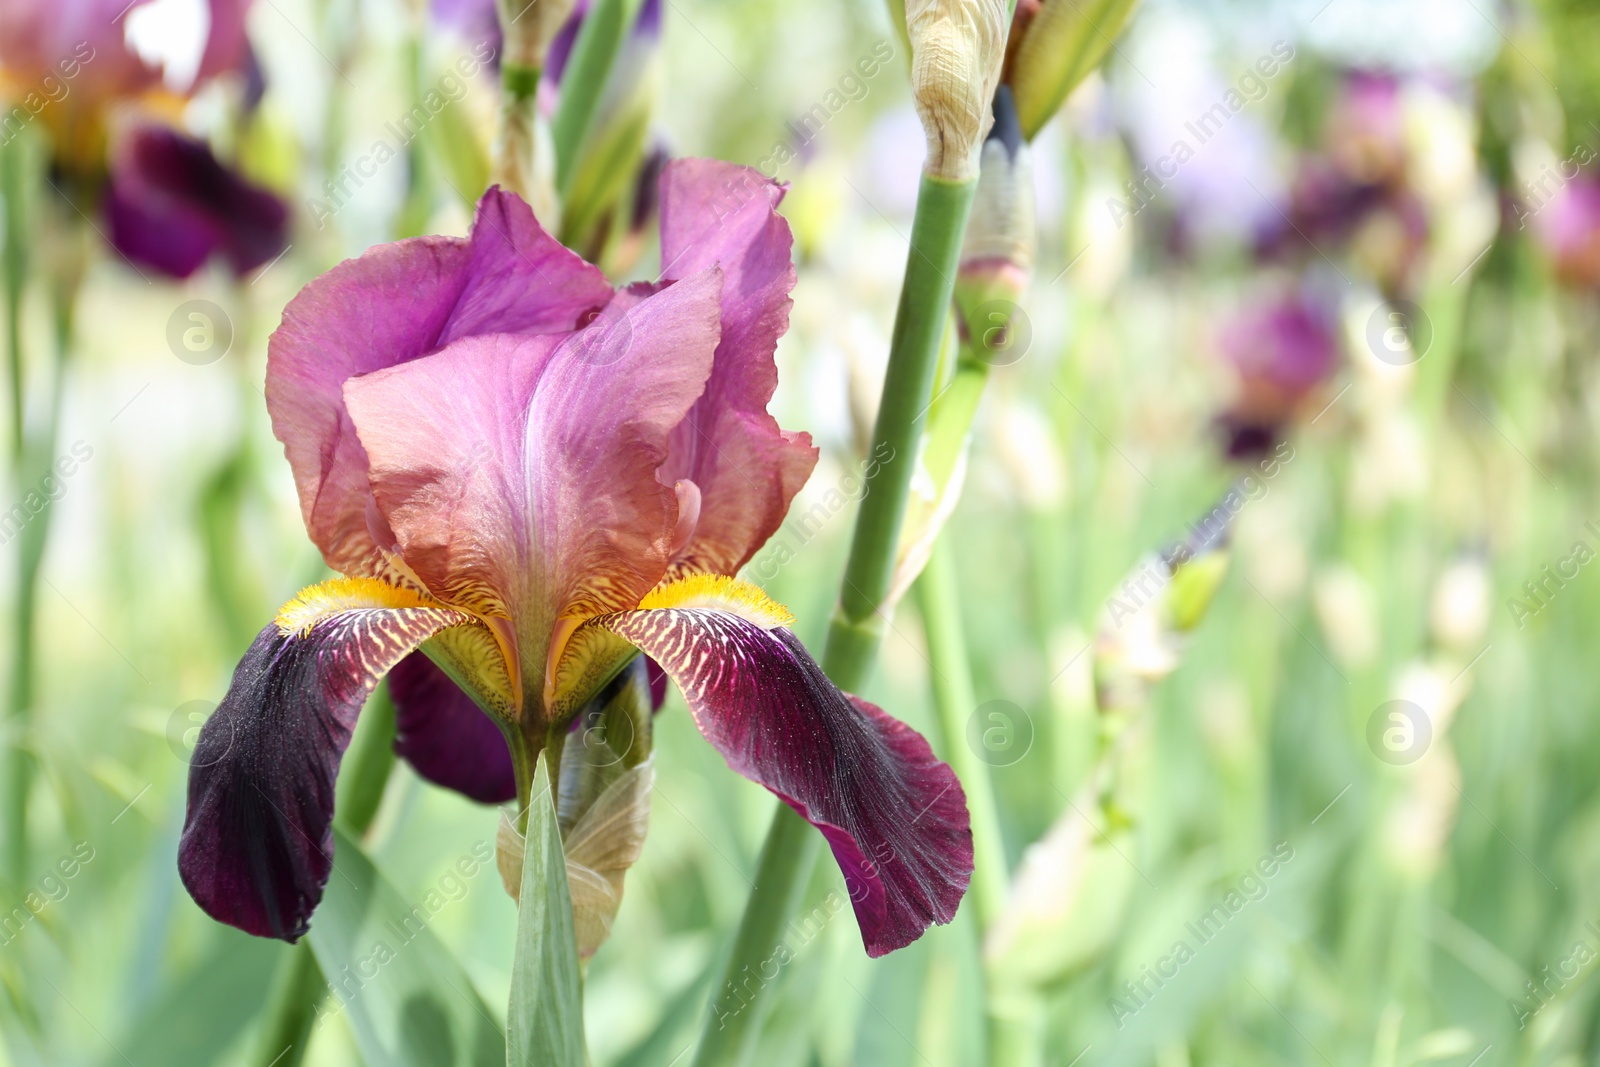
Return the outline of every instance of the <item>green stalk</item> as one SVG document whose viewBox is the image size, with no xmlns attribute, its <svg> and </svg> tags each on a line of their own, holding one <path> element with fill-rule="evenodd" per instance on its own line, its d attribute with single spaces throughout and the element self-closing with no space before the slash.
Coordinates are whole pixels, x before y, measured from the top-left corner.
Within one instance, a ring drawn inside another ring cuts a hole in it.
<svg viewBox="0 0 1600 1067">
<path fill-rule="evenodd" d="M 2 258 L 7 325 L 7 350 L 11 407 L 11 465 L 15 476 L 14 489 L 25 485 L 24 364 L 21 320 L 27 269 L 26 213 L 22 201 L 24 178 L 23 141 L 18 138 L 0 150 L 0 196 L 4 196 L 5 228 Z M 26 803 L 31 773 L 30 756 L 26 748 L 30 681 L 27 676 L 31 659 L 32 603 L 31 582 L 19 583 L 15 612 L 16 639 L 11 697 L 7 707 L 12 735 L 6 744 L 5 797 L 0 806 L 5 811 L 5 869 L 20 887 L 26 877 Z"/>
<path fill-rule="evenodd" d="M 923 175 L 919 193 L 905 278 L 892 334 L 890 356 L 869 455 L 890 457 L 867 476 L 838 607 L 828 635 L 822 666 L 841 688 L 858 689 L 867 677 L 883 635 L 884 621 L 878 613 L 891 584 L 910 483 L 931 397 L 933 377 L 952 296 L 962 240 L 977 181 L 955 183 Z"/>
<path fill-rule="evenodd" d="M 395 707 L 385 684 L 372 696 L 359 718 L 336 784 L 336 821 L 350 837 L 364 837 L 371 829 L 395 762 Z M 253 1062 L 263 1067 L 298 1067 L 304 1060 L 318 1011 L 329 990 L 307 939 L 293 946 L 279 968 Z"/>
<path fill-rule="evenodd" d="M 939 667 L 933 674 L 933 692 L 942 752 L 963 786 L 971 819 L 975 862 L 970 894 L 981 932 L 986 935 L 1001 918 L 1005 909 L 1009 879 L 1000 821 L 988 767 L 966 741 L 966 718 L 977 704 L 966 649 L 956 577 L 943 546 L 936 544 L 916 587 L 927 638 L 930 659 Z M 1028 1029 L 1017 1019 L 989 1010 L 988 1015 L 989 1065 L 1000 1067 L 1028 1063 L 1034 1039 Z M 982 978 L 987 996 L 988 976 Z"/>
<path fill-rule="evenodd" d="M 742 979 L 771 955 L 782 936 L 783 928 L 797 911 L 821 849 L 822 840 L 812 827 L 786 804 L 777 805 L 760 857 L 754 884 L 719 983 L 712 988 L 707 1022 L 694 1063 L 696 1067 L 743 1064 L 751 1058 L 764 1018 L 767 999 L 761 995 L 764 983 L 745 984 Z"/>
<path fill-rule="evenodd" d="M 955 575 L 942 545 L 936 545 L 916 585 L 919 606 L 923 617 L 929 655 L 938 668 L 933 675 L 933 695 L 939 730 L 943 735 L 943 756 L 955 772 L 965 793 L 972 823 L 975 867 L 970 889 L 981 929 L 987 932 L 1003 915 L 1009 880 L 1000 823 L 989 768 L 965 742 L 967 717 L 977 705 L 961 623 L 962 617 Z"/>
<path fill-rule="evenodd" d="M 299 1067 L 303 1062 L 318 1011 L 329 990 L 307 939 L 290 948 L 279 969 L 268 1002 L 268 1009 L 253 1063 L 265 1067 Z"/>
<path fill-rule="evenodd" d="M 14 637 L 13 670 L 9 704 L 16 734 L 8 751 L 7 797 L 8 823 L 7 868 L 20 880 L 26 877 L 28 854 L 26 811 L 34 767 L 29 728 L 36 691 L 36 623 L 39 581 L 54 510 L 53 506 L 45 506 L 18 533 L 18 581 L 14 611 Z M 24 444 L 15 467 L 18 489 L 33 489 L 49 471 L 57 448 L 73 334 L 78 277 L 70 270 L 52 286 L 55 367 L 46 424 L 38 439 Z"/>
<path fill-rule="evenodd" d="M 910 482 L 930 400 L 934 374 L 951 299 L 962 240 L 976 182 L 955 183 L 923 175 L 919 192 L 904 283 L 897 311 L 883 393 L 869 454 L 892 456 L 868 475 L 856 522 L 839 605 L 829 631 L 822 666 L 834 683 L 847 690 L 859 690 L 867 679 L 885 628 L 879 610 L 889 590 Z M 772 954 L 813 870 L 821 839 L 791 807 L 778 804 L 760 857 L 755 883 L 719 981 L 714 982 L 712 1006 L 694 1063 L 699 1067 L 745 1064 L 756 1043 L 773 983 L 741 987 L 740 978 Z M 720 998 L 733 988 L 749 994 L 736 1014 L 717 1011 Z"/>
<path fill-rule="evenodd" d="M 23 157 L 25 149 L 23 140 L 15 139 L 0 151 L 0 191 L 5 207 L 3 259 L 4 283 L 7 323 L 7 347 L 11 409 L 11 446 L 13 463 L 20 463 L 25 444 L 23 379 L 22 306 L 28 267 L 27 243 L 24 234 L 27 225 L 23 194 L 25 164 Z"/>
</svg>

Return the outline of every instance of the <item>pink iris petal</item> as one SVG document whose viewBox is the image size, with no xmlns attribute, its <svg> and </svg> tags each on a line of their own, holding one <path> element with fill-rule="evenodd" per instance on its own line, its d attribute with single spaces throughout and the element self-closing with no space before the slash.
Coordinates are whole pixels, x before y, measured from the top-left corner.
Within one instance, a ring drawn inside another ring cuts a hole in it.
<svg viewBox="0 0 1600 1067">
<path fill-rule="evenodd" d="M 282 324 L 270 340 L 266 391 L 275 434 L 283 442 L 296 479 L 307 529 L 331 567 L 349 575 L 381 572 L 379 548 L 370 529 L 366 457 L 344 406 L 343 385 L 347 379 L 419 358 L 450 341 L 477 332 L 557 333 L 572 329 L 581 314 L 608 301 L 612 292 L 601 273 L 545 233 L 521 199 L 494 187 L 482 198 L 470 238 L 424 237 L 375 247 L 359 258 L 345 262 L 308 285 L 286 308 Z"/>
<path fill-rule="evenodd" d="M 387 670 L 420 643 L 446 627 L 469 621 L 453 609 L 419 608 L 353 608 L 317 622 L 307 634 L 283 634 L 275 622 L 262 630 L 238 666 L 228 693 L 204 727 L 191 758 L 187 815 L 179 849 L 179 870 L 184 885 L 207 915 L 255 935 L 295 940 L 303 934 L 331 870 L 334 781 L 361 706 Z"/>
<path fill-rule="evenodd" d="M 700 488 L 703 503 L 695 535 L 678 556 L 685 569 L 734 575 L 779 527 L 793 498 L 809 476 L 819 455 L 808 434 L 783 431 L 766 409 L 777 386 L 775 346 L 787 327 L 795 274 L 791 259 L 792 237 L 787 223 L 775 210 L 785 190 L 753 169 L 712 160 L 688 159 L 668 162 L 661 180 L 661 242 L 664 279 L 682 278 L 716 264 L 723 270 L 722 335 L 705 393 L 673 436 L 671 455 L 660 476 L 668 484 L 687 477 Z"/>
<path fill-rule="evenodd" d="M 407 760 L 424 779 L 456 791 L 483 804 L 503 803 L 516 798 L 516 784 L 510 753 L 500 727 L 424 653 L 415 652 L 403 659 L 388 675 L 389 691 L 396 708 L 396 753 Z"/>
<path fill-rule="evenodd" d="M 972 837 L 964 793 L 952 770 L 934 757 L 924 737 L 875 706 L 844 693 L 832 684 L 792 632 L 781 626 L 770 630 L 724 610 L 668 608 L 621 613 L 598 621 L 651 655 L 680 687 L 700 729 L 735 771 L 771 790 L 824 833 L 843 872 L 868 954 L 876 957 L 911 943 L 931 924 L 951 921 L 969 881 L 973 865 Z"/>
<path fill-rule="evenodd" d="M 556 618 L 587 616 L 634 606 L 664 575 L 678 514 L 676 493 L 657 479 L 670 433 L 703 390 L 718 337 L 719 272 L 712 269 L 669 286 L 615 318 L 563 338 L 498 335 L 467 338 L 423 359 L 351 380 L 345 387 L 346 402 L 370 463 L 371 489 L 407 563 L 436 596 L 482 614 L 509 617 L 517 634 L 524 677 L 543 671 Z"/>
</svg>

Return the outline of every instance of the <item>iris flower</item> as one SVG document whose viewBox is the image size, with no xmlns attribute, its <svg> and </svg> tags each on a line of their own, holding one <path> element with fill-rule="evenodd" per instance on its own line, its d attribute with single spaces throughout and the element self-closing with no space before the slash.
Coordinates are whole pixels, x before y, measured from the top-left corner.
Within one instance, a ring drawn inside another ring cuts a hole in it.
<svg viewBox="0 0 1600 1067">
<path fill-rule="evenodd" d="M 790 613 L 735 575 L 776 529 L 817 459 L 807 434 L 783 431 L 765 409 L 776 387 L 775 345 L 786 328 L 794 275 L 789 227 L 775 210 L 784 190 L 750 169 L 711 161 L 672 161 L 660 178 L 662 278 L 619 288 L 546 233 L 523 201 L 494 187 L 481 198 L 470 238 L 426 237 L 378 247 L 315 280 L 291 302 L 270 344 L 266 391 L 272 421 L 294 471 L 308 533 L 342 577 L 302 591 L 256 636 L 194 752 L 178 867 L 191 896 L 213 917 L 254 934 L 294 940 L 303 934 L 331 869 L 334 780 L 360 706 L 389 671 L 403 752 L 424 775 L 486 801 L 506 798 L 508 765 L 525 801 L 537 753 L 563 735 L 579 709 L 643 651 L 678 684 L 700 730 L 734 769 L 775 793 L 822 831 L 845 875 L 869 955 L 897 949 L 954 914 L 972 868 L 970 825 L 960 784 L 917 732 L 831 683 L 790 628 Z"/>
</svg>

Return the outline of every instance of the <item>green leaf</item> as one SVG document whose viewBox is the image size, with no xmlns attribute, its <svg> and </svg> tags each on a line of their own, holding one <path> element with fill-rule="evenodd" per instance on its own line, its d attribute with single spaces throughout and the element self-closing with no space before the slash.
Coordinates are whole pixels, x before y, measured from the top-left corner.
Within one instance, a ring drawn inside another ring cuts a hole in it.
<svg viewBox="0 0 1600 1067">
<path fill-rule="evenodd" d="M 600 102 L 617 53 L 638 6 L 630 0 L 596 0 L 581 24 L 562 78 L 561 91 L 551 129 L 556 159 L 557 188 L 564 196 L 570 187 L 582 142 L 587 134 L 590 122 Z"/>
<path fill-rule="evenodd" d="M 101 1061 L 104 1067 L 124 1067 L 128 1060 L 138 1064 L 161 1064 L 165 1067 L 204 1067 L 219 1062 L 259 1011 L 268 994 L 274 969 L 286 946 L 243 934 L 218 924 L 213 946 L 194 966 L 164 987 L 153 1002 L 141 1009 L 136 1024 Z"/>
<path fill-rule="evenodd" d="M 557 817 L 550 789 L 547 755 L 539 760 L 532 789 L 525 838 L 516 951 L 508 1013 L 508 1067 L 585 1067 L 579 970 L 571 898 Z"/>
<path fill-rule="evenodd" d="M 431 916 L 426 904 L 409 905 L 373 864 L 360 845 L 335 827 L 335 866 L 308 935 L 318 963 L 334 991 L 326 1011 L 345 1015 L 364 1060 L 375 1067 L 498 1067 L 503 1062 L 505 1042 L 500 1028 L 458 961 L 425 923 Z M 494 884 L 491 870 L 483 884 Z"/>
<path fill-rule="evenodd" d="M 1056 113 L 1072 90 L 1102 62 L 1135 7 L 1138 0 L 1047 0 L 1029 27 L 1017 50 L 1012 85 L 1025 139 L 1031 140 Z"/>
</svg>

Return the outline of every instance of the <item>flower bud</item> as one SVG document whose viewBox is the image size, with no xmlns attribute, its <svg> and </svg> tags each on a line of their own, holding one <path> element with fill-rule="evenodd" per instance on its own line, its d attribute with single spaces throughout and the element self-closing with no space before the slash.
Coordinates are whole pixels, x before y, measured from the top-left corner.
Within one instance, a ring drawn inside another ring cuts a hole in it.
<svg viewBox="0 0 1600 1067">
<path fill-rule="evenodd" d="M 1014 89 L 1023 136 L 1030 141 L 1056 113 L 1071 91 L 1100 64 L 1132 12 L 1138 0 L 1019 0 L 1015 12 L 1004 80 Z"/>
<path fill-rule="evenodd" d="M 573 722 L 562 747 L 556 803 L 572 902 L 579 957 L 586 961 L 607 938 L 621 902 L 624 876 L 642 852 L 648 821 L 650 796 L 655 777 L 651 752 L 651 718 L 654 703 L 646 658 L 640 656 L 586 705 Z M 497 863 L 506 891 L 515 899 L 519 897 L 525 842 L 505 812 L 497 834 Z"/>
<path fill-rule="evenodd" d="M 1313 587 L 1313 602 L 1315 614 L 1335 659 L 1348 668 L 1359 669 L 1369 665 L 1377 656 L 1379 649 L 1378 612 L 1371 584 L 1349 564 L 1340 563 L 1329 566 L 1316 577 Z"/>
<path fill-rule="evenodd" d="M 1083 813 L 1097 809 L 1096 797 L 1086 791 L 1066 808 L 1046 836 L 1025 851 L 1000 921 L 986 934 L 982 955 L 1001 986 L 1038 986 L 1059 981 L 1101 956 L 1112 943 L 1130 901 L 1138 875 L 1124 857 L 1132 834 L 1125 828 L 1099 826 Z"/>
<path fill-rule="evenodd" d="M 1471 655 L 1476 653 L 1487 629 L 1493 594 L 1489 573 L 1482 559 L 1475 555 L 1466 555 L 1455 560 L 1443 571 L 1434 587 L 1430 611 L 1430 627 L 1436 640 L 1448 648 Z"/>
<path fill-rule="evenodd" d="M 1235 508 L 1228 503 L 1235 498 L 1233 493 L 1192 527 L 1188 538 L 1162 553 L 1145 556 L 1108 599 L 1095 639 L 1094 666 L 1098 704 L 1104 713 L 1138 710 L 1146 701 L 1151 688 L 1178 667 L 1190 633 L 1198 626 L 1226 574 L 1229 557 L 1227 547 Z"/>
<path fill-rule="evenodd" d="M 1333 104 L 1324 135 L 1332 157 L 1341 170 L 1355 182 L 1373 185 L 1399 180 L 1406 166 L 1407 152 L 1400 82 L 1393 75 L 1359 70 L 1348 74 Z"/>
<path fill-rule="evenodd" d="M 926 134 L 928 153 L 923 169 L 928 176 L 952 182 L 965 182 L 977 177 L 977 152 L 991 123 L 990 105 L 999 77 L 1006 36 L 1006 0 L 906 0 L 906 24 L 912 51 L 911 80 L 915 105 Z"/>
<path fill-rule="evenodd" d="M 970 340 L 976 312 L 985 304 L 998 301 L 1014 306 L 1022 301 L 1031 279 L 1036 243 L 1035 207 L 1030 148 L 1024 143 L 1011 89 L 1002 85 L 996 93 L 993 108 L 994 121 L 982 148 L 979 179 L 966 229 L 954 294 L 961 315 L 964 339 Z"/>
</svg>

